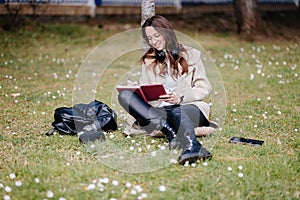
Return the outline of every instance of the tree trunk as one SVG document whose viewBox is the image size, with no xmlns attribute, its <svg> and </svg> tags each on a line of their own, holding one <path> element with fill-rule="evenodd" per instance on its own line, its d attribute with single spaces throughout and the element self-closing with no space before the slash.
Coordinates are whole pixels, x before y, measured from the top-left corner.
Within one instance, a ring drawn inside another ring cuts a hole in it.
<svg viewBox="0 0 300 200">
<path fill-rule="evenodd" d="M 147 19 L 155 15 L 155 1 L 153 0 L 142 0 L 141 5 L 141 25 L 143 25 L 146 19 Z"/>
<path fill-rule="evenodd" d="M 141 7 L 141 26 L 143 25 L 146 20 L 147 19 L 155 15 L 155 1 L 153 0 L 142 0 Z M 142 42 L 142 50 L 144 54 L 149 47 L 144 39 Z"/>
<path fill-rule="evenodd" d="M 243 39 L 250 40 L 254 40 L 257 36 L 266 35 L 267 33 L 264 27 L 263 22 L 258 9 L 258 5 L 256 0 L 234 0 L 234 9 L 238 30 L 238 32 Z"/>
</svg>

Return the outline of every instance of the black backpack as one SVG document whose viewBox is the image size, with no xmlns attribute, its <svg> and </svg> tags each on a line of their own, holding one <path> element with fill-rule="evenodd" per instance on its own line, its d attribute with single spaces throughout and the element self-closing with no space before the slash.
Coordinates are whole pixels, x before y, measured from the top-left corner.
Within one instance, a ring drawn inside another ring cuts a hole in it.
<svg viewBox="0 0 300 200">
<path fill-rule="evenodd" d="M 77 104 L 72 107 L 61 107 L 56 109 L 54 115 L 54 122 L 52 123 L 53 129 L 46 133 L 47 136 L 52 135 L 57 130 L 60 134 L 73 135 L 77 135 L 81 132 L 92 131 L 104 131 L 109 132 L 117 130 L 117 115 L 114 110 L 113 110 L 108 106 L 106 104 L 96 100 L 95 100 L 88 104 Z"/>
</svg>

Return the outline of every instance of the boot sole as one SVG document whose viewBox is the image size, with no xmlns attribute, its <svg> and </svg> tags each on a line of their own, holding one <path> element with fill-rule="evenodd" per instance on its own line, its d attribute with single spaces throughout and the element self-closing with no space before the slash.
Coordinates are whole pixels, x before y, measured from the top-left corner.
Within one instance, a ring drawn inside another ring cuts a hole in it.
<svg viewBox="0 0 300 200">
<path fill-rule="evenodd" d="M 194 163 L 201 159 L 204 160 L 202 161 L 209 159 L 207 160 L 211 160 L 212 156 L 213 155 L 200 156 L 199 153 L 195 153 L 195 154 L 188 155 L 184 155 L 180 157 L 178 162 L 182 165 L 184 165 L 188 160 L 189 164 L 190 164 Z"/>
</svg>

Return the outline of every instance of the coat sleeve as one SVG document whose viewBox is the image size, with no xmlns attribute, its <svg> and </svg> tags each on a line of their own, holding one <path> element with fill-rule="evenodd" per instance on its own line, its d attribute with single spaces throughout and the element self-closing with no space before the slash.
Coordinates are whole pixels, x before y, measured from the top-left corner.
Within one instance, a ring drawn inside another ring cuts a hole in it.
<svg viewBox="0 0 300 200">
<path fill-rule="evenodd" d="M 211 85 L 207 78 L 204 66 L 200 56 L 200 51 L 194 49 L 189 58 L 189 63 L 193 63 L 193 65 L 189 67 L 190 71 L 186 74 L 178 78 L 177 95 L 181 97 L 182 103 L 187 103 L 197 101 L 201 101 L 208 97 L 211 90 Z"/>
</svg>

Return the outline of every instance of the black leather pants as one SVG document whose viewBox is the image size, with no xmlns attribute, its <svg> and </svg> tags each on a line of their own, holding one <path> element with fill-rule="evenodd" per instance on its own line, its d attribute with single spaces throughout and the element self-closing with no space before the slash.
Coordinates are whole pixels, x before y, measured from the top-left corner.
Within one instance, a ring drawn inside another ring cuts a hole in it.
<svg viewBox="0 0 300 200">
<path fill-rule="evenodd" d="M 193 105 L 173 105 L 161 107 L 156 108 L 143 101 L 142 99 L 130 91 L 124 90 L 119 94 L 118 99 L 121 106 L 131 115 L 132 115 L 147 132 L 151 132 L 154 130 L 160 130 L 162 124 L 166 122 L 174 128 L 175 132 L 177 132 L 177 140 L 186 140 L 186 136 L 190 140 L 194 140 L 195 136 L 194 127 L 203 126 L 207 126 L 209 123 L 200 110 L 197 106 Z"/>
</svg>

